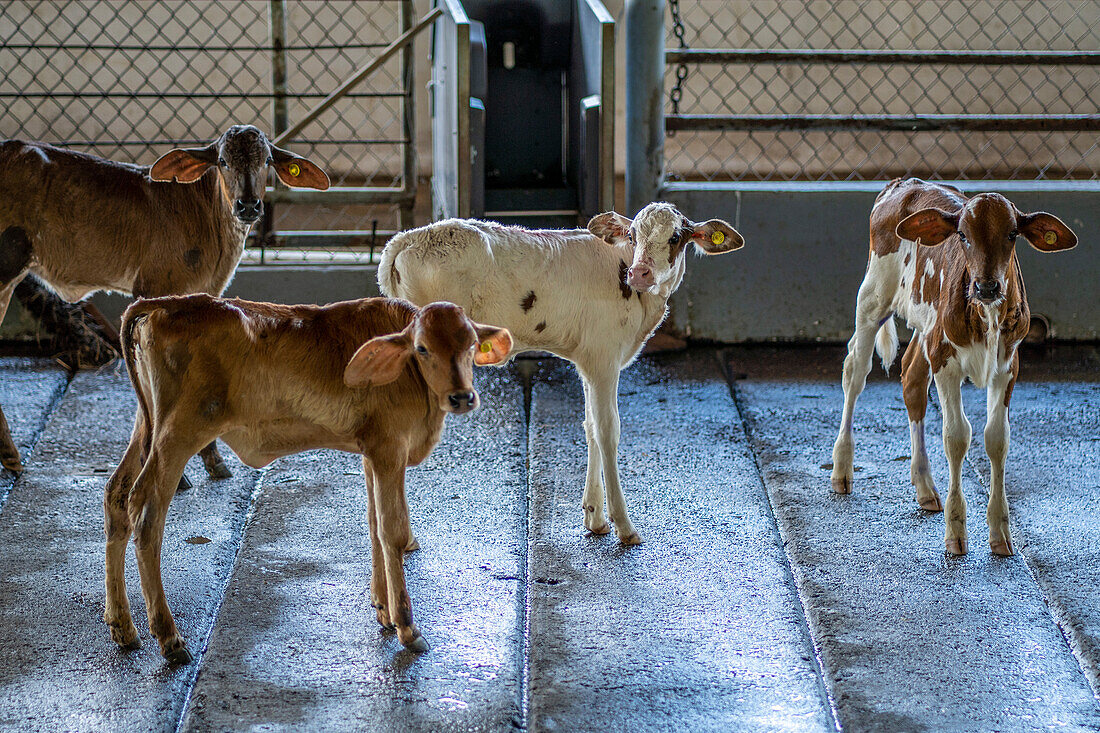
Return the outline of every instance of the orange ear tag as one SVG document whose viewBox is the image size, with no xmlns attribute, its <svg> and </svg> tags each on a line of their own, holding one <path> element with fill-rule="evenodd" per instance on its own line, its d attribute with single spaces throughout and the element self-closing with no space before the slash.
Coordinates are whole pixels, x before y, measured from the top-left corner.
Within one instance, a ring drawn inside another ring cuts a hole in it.
<svg viewBox="0 0 1100 733">
<path fill-rule="evenodd" d="M 1054 245 L 1057 241 L 1058 238 L 1057 233 L 1051 230 L 1049 230 L 1044 233 L 1044 240 L 1046 244 L 1050 245 Z"/>
<path fill-rule="evenodd" d="M 493 348 L 491 342 L 485 341 L 480 344 L 479 348 L 480 352 L 486 354 L 491 352 Z"/>
<path fill-rule="evenodd" d="M 288 167 L 288 172 L 292 177 L 296 177 L 300 175 L 301 170 L 298 164 L 292 162 Z"/>
<path fill-rule="evenodd" d="M 724 242 L 725 236 L 723 232 L 719 231 L 714 231 L 710 238 L 712 243 L 716 245 L 720 245 Z"/>
</svg>

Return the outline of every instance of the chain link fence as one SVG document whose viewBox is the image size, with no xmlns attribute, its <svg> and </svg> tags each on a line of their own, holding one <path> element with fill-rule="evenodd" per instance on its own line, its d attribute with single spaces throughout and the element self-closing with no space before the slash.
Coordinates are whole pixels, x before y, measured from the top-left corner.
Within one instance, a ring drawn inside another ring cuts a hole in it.
<svg viewBox="0 0 1100 733">
<path fill-rule="evenodd" d="M 1096 119 L 1100 97 L 1100 2 L 1093 0 L 670 0 L 666 20 L 666 48 L 689 52 L 669 55 L 665 77 L 667 126 L 666 174 L 670 180 L 745 181 L 835 181 L 887 179 L 911 175 L 939 179 L 1100 179 L 1100 130 Z M 937 115 L 933 123 L 906 126 L 903 116 Z"/>
<path fill-rule="evenodd" d="M 143 2 L 107 0 L 0 2 L 0 137 L 42 140 L 122 161 L 148 165 L 172 147 L 206 144 L 234 123 L 253 123 L 273 136 L 286 126 L 277 115 L 282 108 L 293 123 L 412 23 L 410 0 L 358 2 L 264 0 Z M 400 214 L 411 210 L 415 189 L 411 58 L 407 50 L 389 61 L 285 146 L 321 165 L 329 174 L 334 188 L 377 188 L 362 202 L 346 203 L 355 196 L 333 196 L 333 203 L 277 203 L 266 233 L 255 232 L 246 257 L 293 261 L 362 259 L 384 243 L 387 234 L 400 228 Z"/>
</svg>

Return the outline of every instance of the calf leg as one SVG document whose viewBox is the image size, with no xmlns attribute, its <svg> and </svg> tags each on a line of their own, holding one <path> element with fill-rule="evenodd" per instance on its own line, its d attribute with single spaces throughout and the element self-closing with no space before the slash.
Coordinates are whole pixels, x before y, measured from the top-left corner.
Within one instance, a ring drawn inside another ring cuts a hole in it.
<svg viewBox="0 0 1100 733">
<path fill-rule="evenodd" d="M 398 638 L 404 646 L 412 651 L 421 652 L 427 651 L 429 647 L 413 621 L 410 598 L 408 594 L 403 569 L 403 557 L 410 540 L 408 508 L 405 493 L 405 460 L 393 460 L 398 453 L 395 449 L 392 454 L 379 458 L 372 456 L 370 462 L 374 469 L 373 488 L 375 507 L 375 527 L 384 566 L 386 591 L 385 608 L 379 610 L 379 620 L 384 623 L 385 618 L 396 627 Z"/>
<path fill-rule="evenodd" d="M 620 542 L 625 545 L 636 545 L 642 542 L 634 528 L 628 514 L 618 472 L 617 453 L 620 434 L 620 422 L 617 403 L 619 371 L 614 369 L 591 379 L 592 410 L 601 459 L 609 513 Z"/>
<path fill-rule="evenodd" d="M 230 478 L 232 475 L 218 449 L 215 441 L 212 441 L 200 450 L 199 455 L 209 476 L 215 479 L 221 479 Z"/>
<path fill-rule="evenodd" d="M 1010 430 L 1008 415 L 1008 407 L 1018 368 L 1018 355 L 1015 355 L 1011 372 L 994 377 L 987 389 L 987 420 L 984 434 L 985 446 L 990 462 L 991 477 L 987 515 L 991 551 L 996 555 L 1011 556 L 1014 552 L 1009 527 L 1009 509 L 1005 492 L 1004 471 L 1009 444 Z"/>
<path fill-rule="evenodd" d="M 851 493 L 854 477 L 854 447 L 853 414 L 856 401 L 863 390 L 872 365 L 875 334 L 889 316 L 889 308 L 881 306 L 871 280 L 872 274 L 869 269 L 868 275 L 861 286 L 857 300 L 855 331 L 848 344 L 848 353 L 844 361 L 843 374 L 844 408 L 840 429 L 833 448 L 833 466 L 831 480 L 833 489 L 836 493 L 845 494 Z"/>
<path fill-rule="evenodd" d="M 588 450 L 586 479 L 582 505 L 584 513 L 584 526 L 594 534 L 602 535 L 611 532 L 604 513 L 605 498 L 600 466 L 602 460 L 595 419 L 593 415 L 593 399 L 591 386 L 589 380 L 584 374 L 580 373 L 584 391 L 585 420 L 584 425 Z"/>
<path fill-rule="evenodd" d="M 4 318 L 15 288 L 25 275 L 26 267 L 31 255 L 30 246 L 22 229 L 17 227 L 10 227 L 0 234 L 0 322 Z M 0 407 L 0 463 L 6 468 L 17 473 L 23 470 L 19 451 L 12 438 L 6 417 Z M 12 231 L 18 232 L 22 236 L 15 236 Z"/>
<path fill-rule="evenodd" d="M 134 529 L 134 541 L 142 588 L 147 610 L 150 631 L 159 642 L 163 656 L 172 663 L 188 664 L 193 658 L 176 628 L 164 591 L 161 573 L 161 555 L 165 518 L 174 492 L 187 461 L 202 444 L 180 447 L 158 438 L 162 436 L 183 435 L 192 431 L 175 427 L 159 431 L 160 435 L 155 437 L 150 455 L 136 481 L 130 497 L 129 516 Z"/>
<path fill-rule="evenodd" d="M 941 499 L 935 488 L 925 444 L 924 420 L 926 415 L 929 385 L 931 380 L 929 363 L 923 352 L 921 337 L 915 335 L 910 342 L 903 358 L 902 369 L 903 394 L 908 414 L 911 439 L 911 480 L 916 489 L 918 504 L 927 511 L 942 511 Z"/>
<path fill-rule="evenodd" d="M 199 455 L 209 476 L 214 479 L 223 479 L 233 477 L 218 449 L 215 440 L 211 442 L 199 451 Z M 176 491 L 185 491 L 191 489 L 193 485 L 184 473 L 182 474 Z"/>
<path fill-rule="evenodd" d="M 943 441 L 949 468 L 949 487 L 945 510 L 945 543 L 947 552 L 954 555 L 965 555 L 968 550 L 968 540 L 966 526 L 966 502 L 961 489 L 961 477 L 962 465 L 972 437 L 971 427 L 962 409 L 961 394 L 962 374 L 957 364 L 948 366 L 936 373 L 935 380 L 943 415 Z"/>
<path fill-rule="evenodd" d="M 388 592 L 385 569 L 385 561 L 378 528 L 378 509 L 374 486 L 375 482 L 371 463 L 367 457 L 363 455 L 363 466 L 368 502 L 368 517 L 372 556 L 372 570 L 370 590 L 371 604 L 376 610 L 376 616 L 380 625 L 388 629 L 394 628 L 387 610 Z"/>
<path fill-rule="evenodd" d="M 123 648 L 136 650 L 140 645 L 137 630 L 133 623 L 126 590 L 125 573 L 125 553 L 132 529 L 128 508 L 129 494 L 143 466 L 147 452 L 148 433 L 140 409 L 130 442 L 122 459 L 106 485 L 104 496 L 104 505 L 106 548 L 105 576 L 106 598 L 104 621 L 108 624 L 113 640 Z"/>
</svg>

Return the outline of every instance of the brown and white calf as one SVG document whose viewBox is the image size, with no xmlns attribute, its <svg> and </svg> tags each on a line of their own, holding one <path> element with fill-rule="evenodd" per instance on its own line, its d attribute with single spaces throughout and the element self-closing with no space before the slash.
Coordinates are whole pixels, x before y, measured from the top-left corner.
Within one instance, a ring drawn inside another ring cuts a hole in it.
<svg viewBox="0 0 1100 733">
<path fill-rule="evenodd" d="M 424 461 L 439 440 L 446 413 L 466 413 L 479 405 L 472 383 L 472 365 L 506 361 L 512 342 L 506 330 L 474 323 L 455 304 L 435 303 L 419 309 L 405 301 L 375 298 L 319 306 L 285 306 L 196 295 L 137 301 L 125 313 L 122 326 L 123 350 L 140 406 L 131 441 L 105 490 L 106 590 L 105 619 L 117 644 L 130 649 L 141 645 L 129 611 L 124 570 L 126 543 L 132 532 L 150 628 L 167 660 L 186 664 L 192 658 L 177 631 L 161 585 L 160 558 L 165 516 L 188 458 L 200 447 L 220 436 L 246 464 L 259 468 L 279 457 L 310 449 L 327 448 L 363 454 L 372 554 L 371 598 L 381 625 L 396 628 L 401 643 L 418 652 L 428 649 L 413 621 L 402 565 L 402 552 L 413 548 L 404 485 L 406 467 Z"/>
<path fill-rule="evenodd" d="M 595 216 L 584 230 L 534 230 L 475 220 L 448 220 L 398 234 L 384 249 L 377 276 L 383 293 L 421 303 L 444 299 L 461 304 L 477 319 L 502 324 L 512 332 L 516 352 L 539 350 L 549 352 L 575 363 L 583 384 L 588 458 L 583 504 L 584 526 L 597 535 L 611 531 L 604 514 L 605 486 L 608 509 L 620 542 L 630 545 L 641 541 L 630 520 L 620 484 L 617 461 L 620 426 L 617 400 L 620 371 L 632 363 L 651 334 L 666 316 L 668 299 L 680 284 L 685 272 L 685 253 L 693 244 L 705 254 L 722 254 L 742 247 L 744 239 L 727 223 L 717 219 L 695 224 L 668 203 L 652 203 L 641 210 L 633 221 L 612 211 Z"/>
<path fill-rule="evenodd" d="M 150 167 L 120 163 L 42 143 L 13 140 L 0 142 L 0 320 L 6 311 L 14 289 L 29 271 L 71 303 L 102 289 L 144 297 L 202 292 L 218 295 L 225 290 L 239 262 L 250 226 L 261 216 L 269 165 L 286 185 L 326 189 L 329 178 L 312 162 L 272 145 L 258 128 L 235 124 L 207 147 L 171 150 Z M 10 470 L 22 471 L 21 459 L 0 409 L 0 462 Z M 211 475 L 228 475 L 212 445 L 202 455 Z"/>
<path fill-rule="evenodd" d="M 853 478 L 853 410 L 871 367 L 873 344 L 886 368 L 894 361 L 898 345 L 894 315 L 904 317 L 914 333 L 902 361 L 903 394 L 909 417 L 911 440 L 911 477 L 921 507 L 932 512 L 943 509 L 932 478 L 924 438 L 924 425 L 930 380 L 934 377 L 943 415 L 943 440 L 949 468 L 945 539 L 947 552 L 958 555 L 967 553 L 966 506 L 960 483 L 962 464 L 971 440 L 971 427 L 961 407 L 961 383 L 967 378 L 987 391 L 986 451 L 991 465 L 991 482 L 987 515 L 991 552 L 1000 555 L 1013 555 L 1003 471 L 1009 440 L 1008 408 L 1019 365 L 1018 346 L 1029 330 L 1030 314 L 1014 244 L 1021 234 L 1036 250 L 1051 252 L 1074 248 L 1078 238 L 1061 220 L 1046 212 L 1022 213 L 1008 200 L 995 192 L 968 196 L 954 187 L 911 179 L 889 183 L 876 199 L 870 218 L 871 249 L 866 274 L 858 293 L 855 331 L 849 343 L 843 371 L 844 411 L 833 453 L 832 485 L 837 493 L 851 493 Z"/>
</svg>

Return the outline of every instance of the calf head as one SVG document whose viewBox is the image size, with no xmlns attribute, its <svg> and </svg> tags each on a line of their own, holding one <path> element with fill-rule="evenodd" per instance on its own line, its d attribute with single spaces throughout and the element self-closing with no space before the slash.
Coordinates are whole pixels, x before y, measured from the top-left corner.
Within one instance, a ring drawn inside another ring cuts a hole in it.
<svg viewBox="0 0 1100 733">
<path fill-rule="evenodd" d="M 956 213 L 934 208 L 920 210 L 902 220 L 895 229 L 900 238 L 928 246 L 939 245 L 953 235 L 957 236 L 964 256 L 969 282 L 968 295 L 986 304 L 998 303 L 1006 291 L 1017 237 L 1023 235 L 1033 247 L 1046 253 L 1073 248 L 1077 243 L 1077 237 L 1060 219 L 1046 212 L 1022 213 L 1006 198 L 996 193 L 984 193 L 974 196 Z"/>
<path fill-rule="evenodd" d="M 744 241 L 740 234 L 724 221 L 716 219 L 694 224 L 669 203 L 651 203 L 642 209 L 632 220 L 613 212 L 602 213 L 590 219 L 588 230 L 611 245 L 629 240 L 634 248 L 633 261 L 626 274 L 626 283 L 637 292 L 661 292 L 675 288 L 683 272 L 682 256 L 690 244 L 695 244 L 700 251 L 709 255 L 723 254 L 743 247 Z"/>
<path fill-rule="evenodd" d="M 234 216 L 245 225 L 253 223 L 263 215 L 263 197 L 267 181 L 267 167 L 272 166 L 280 180 L 288 186 L 313 188 L 323 190 L 329 188 L 329 179 L 321 169 L 308 160 L 273 145 L 259 128 L 249 125 L 234 125 L 208 146 L 200 148 L 183 148 L 170 151 L 154 163 L 149 174 L 152 180 L 185 183 L 192 183 L 198 180 L 212 167 L 217 167 L 224 183 L 224 190 L 232 205 Z"/>
<path fill-rule="evenodd" d="M 478 407 L 478 396 L 472 385 L 472 368 L 474 364 L 487 365 L 500 363 L 507 358 L 512 348 L 512 339 L 508 330 L 471 321 L 461 307 L 444 301 L 423 306 L 405 329 L 398 333 L 374 338 L 362 345 L 351 358 L 344 372 L 344 383 L 352 387 L 386 384 L 397 380 L 411 360 L 443 412 L 465 413 Z"/>
</svg>

